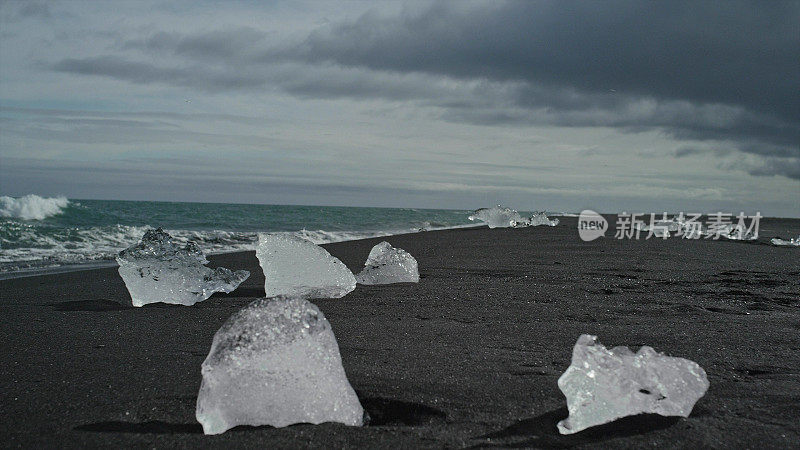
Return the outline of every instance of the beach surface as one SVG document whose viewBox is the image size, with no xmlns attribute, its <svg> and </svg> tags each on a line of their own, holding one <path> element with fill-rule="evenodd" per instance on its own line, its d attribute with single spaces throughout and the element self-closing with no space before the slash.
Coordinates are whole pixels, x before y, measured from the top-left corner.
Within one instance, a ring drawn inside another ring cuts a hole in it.
<svg viewBox="0 0 800 450">
<path fill-rule="evenodd" d="M 279 429 L 268 427 L 238 427 L 218 436 L 205 436 L 195 418 L 195 402 L 201 379 L 200 368 L 217 329 L 230 315 L 264 293 L 264 278 L 253 251 L 213 256 L 211 266 L 250 270 L 252 276 L 230 295 L 218 294 L 192 307 L 157 304 L 135 309 L 115 267 L 0 281 L 0 398 L 0 432 L 3 447 L 43 448 L 64 447 L 364 448 L 379 447 L 626 447 L 800 448 L 800 249 L 741 242 L 673 239 L 580 241 L 575 218 L 563 218 L 560 226 L 492 230 L 483 228 L 436 231 L 323 245 L 356 273 L 360 271 L 371 247 L 383 239 L 417 257 L 421 276 L 420 283 L 359 287 L 342 299 L 314 301 L 329 319 L 339 344 L 346 374 L 372 419 L 370 426 L 350 427 L 337 424 L 297 425 Z M 706 370 L 711 387 L 687 419 L 648 415 L 626 418 L 570 436 L 560 436 L 555 425 L 568 414 L 556 381 L 570 363 L 572 348 L 580 334 L 594 334 L 607 347 L 652 345 L 657 351 L 695 361 Z"/>
</svg>

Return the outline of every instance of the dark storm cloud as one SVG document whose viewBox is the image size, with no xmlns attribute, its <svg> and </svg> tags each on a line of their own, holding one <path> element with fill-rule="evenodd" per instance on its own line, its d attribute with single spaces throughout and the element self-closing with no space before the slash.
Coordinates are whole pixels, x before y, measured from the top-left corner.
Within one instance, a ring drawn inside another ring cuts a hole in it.
<svg viewBox="0 0 800 450">
<path fill-rule="evenodd" d="M 618 2 L 503 2 L 492 8 L 470 9 L 455 3 L 440 3 L 421 13 L 389 18 L 366 15 L 352 23 L 313 33 L 303 46 L 301 56 L 306 59 L 383 70 L 428 72 L 457 77 L 531 81 L 552 86 L 569 86 L 589 92 L 620 91 L 669 99 L 685 99 L 713 103 L 742 104 L 752 109 L 786 117 L 797 117 L 800 113 L 800 100 L 795 81 L 800 77 L 798 30 L 800 6 L 797 2 L 778 3 L 732 2 Z"/>
<path fill-rule="evenodd" d="M 160 32 L 123 43 L 119 50 L 134 54 L 67 59 L 54 64 L 55 71 L 104 76 L 136 83 L 160 83 L 216 91 L 276 88 L 304 98 L 376 98 L 392 101 L 405 101 L 436 111 L 432 114 L 444 120 L 494 126 L 523 125 L 547 125 L 571 127 L 611 127 L 630 132 L 659 130 L 679 140 L 709 141 L 729 152 L 736 149 L 765 159 L 758 175 L 770 174 L 798 178 L 797 171 L 784 169 L 800 162 L 800 92 L 799 35 L 800 2 L 516 2 L 495 3 L 438 2 L 425 9 L 388 17 L 369 12 L 353 22 L 322 27 L 297 44 L 275 44 L 268 33 L 250 28 L 235 28 L 189 34 Z M 675 156 L 690 155 L 679 150 Z M 148 62 L 138 62 L 143 54 Z"/>
<path fill-rule="evenodd" d="M 786 159 L 768 158 L 760 165 L 746 169 L 749 174 L 757 176 L 767 176 L 780 175 L 795 179 L 800 180 L 800 159 Z"/>
<path fill-rule="evenodd" d="M 800 156 L 800 91 L 796 84 L 800 76 L 800 27 L 800 3 L 708 2 L 506 2 L 488 10 L 441 2 L 425 12 L 389 18 L 366 15 L 354 22 L 313 33 L 300 49 L 280 56 L 375 70 L 435 74 L 462 79 L 484 79 L 522 83 L 510 105 L 520 108 L 450 108 L 449 118 L 482 124 L 541 123 L 565 126 L 613 126 L 633 131 L 659 128 L 679 139 L 730 141 L 740 152 L 789 158 L 785 163 L 764 164 L 763 172 L 797 178 L 797 171 L 783 169 L 797 164 Z M 655 99 L 655 107 L 638 108 L 637 100 Z"/>
</svg>

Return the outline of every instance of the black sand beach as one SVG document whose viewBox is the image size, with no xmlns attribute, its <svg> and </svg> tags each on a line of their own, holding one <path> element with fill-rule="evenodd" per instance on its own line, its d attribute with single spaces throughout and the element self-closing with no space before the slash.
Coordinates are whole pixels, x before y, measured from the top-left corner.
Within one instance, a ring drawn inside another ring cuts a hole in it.
<svg viewBox="0 0 800 450">
<path fill-rule="evenodd" d="M 283 427 L 239 427 L 217 436 L 205 436 L 195 418 L 195 402 L 201 378 L 200 369 L 216 329 L 235 311 L 263 294 L 263 276 L 253 252 L 212 256 L 212 265 L 251 270 L 252 276 L 230 295 L 217 295 L 192 307 L 153 305 L 134 309 L 116 267 L 0 281 L 2 351 L 0 355 L 0 433 L 4 447 L 269 447 L 543 447 L 800 448 L 800 250 L 737 242 L 681 239 L 639 241 L 602 239 L 587 243 L 578 240 L 574 219 L 566 218 L 560 226 L 519 229 L 468 229 L 430 232 L 384 238 L 418 258 L 421 283 L 360 287 L 342 299 L 315 301 L 333 326 L 348 377 L 373 420 L 370 426 L 358 428 L 332 424 Z M 651 346 L 658 351 L 696 361 L 706 370 L 711 386 L 688 419 L 634 416 L 570 436 L 559 436 L 555 424 L 568 413 L 556 380 L 569 365 L 573 344 L 581 333 L 596 334 L 604 345 Z M 325 245 L 354 271 L 359 271 L 371 247 L 382 238 Z"/>
</svg>

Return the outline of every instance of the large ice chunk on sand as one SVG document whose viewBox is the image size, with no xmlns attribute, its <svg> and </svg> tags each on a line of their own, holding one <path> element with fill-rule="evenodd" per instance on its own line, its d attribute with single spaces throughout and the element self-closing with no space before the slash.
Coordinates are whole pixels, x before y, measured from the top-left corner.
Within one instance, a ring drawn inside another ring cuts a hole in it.
<svg viewBox="0 0 800 450">
<path fill-rule="evenodd" d="M 779 238 L 774 238 L 770 241 L 773 245 L 780 246 L 800 246 L 800 237 L 799 235 L 797 239 L 793 238 L 786 240 Z"/>
<path fill-rule="evenodd" d="M 203 427 L 205 434 L 218 434 L 238 425 L 267 425 L 282 427 L 297 423 L 339 422 L 353 426 L 363 425 L 364 411 L 345 374 L 337 342 L 329 323 L 321 311 L 313 304 L 303 299 L 277 297 L 257 300 L 231 316 L 215 334 L 210 352 L 202 365 L 202 381 L 197 400 L 196 417 Z"/>
<path fill-rule="evenodd" d="M 350 270 L 338 259 L 329 254 L 325 249 L 307 240 L 285 233 L 259 234 L 259 241 L 255 251 L 265 276 L 265 291 L 267 297 L 287 295 L 309 298 L 341 298 L 356 288 L 356 279 Z"/>
<path fill-rule="evenodd" d="M 474 221 L 478 220 L 487 224 L 489 228 L 508 227 L 514 227 L 520 225 L 525 226 L 527 223 L 527 219 L 522 218 L 520 214 L 515 210 L 500 205 L 490 208 L 481 208 L 474 211 L 467 219 Z"/>
<path fill-rule="evenodd" d="M 705 371 L 698 364 L 686 359 L 666 356 L 655 352 L 651 347 L 643 346 L 635 354 L 626 347 L 616 347 L 609 350 L 596 341 L 596 336 L 582 334 L 574 347 L 571 365 L 558 381 L 559 387 L 566 397 L 570 417 L 558 423 L 558 429 L 563 434 L 575 433 L 589 427 L 609 422 L 626 416 L 644 413 L 653 413 L 665 416 L 688 416 L 697 400 L 704 395 L 709 386 Z"/>
<path fill-rule="evenodd" d="M 169 234 L 159 228 L 146 231 L 140 242 L 120 252 L 116 259 L 119 266 L 119 272 L 130 294 L 133 306 L 141 306 L 145 304 L 160 302 L 187 305 L 192 305 L 206 299 L 216 292 L 230 293 L 237 288 L 240 283 L 249 277 L 250 273 L 244 270 L 234 272 L 225 268 L 210 269 L 204 266 L 208 261 L 196 245 L 191 242 L 182 247 L 175 243 Z"/>
<path fill-rule="evenodd" d="M 355 277 L 358 283 L 366 285 L 386 284 L 407 282 L 411 282 L 415 283 L 419 281 L 418 263 L 415 258 L 403 249 L 393 248 L 388 242 L 383 241 L 372 248 L 365 263 L 365 268 Z"/>
</svg>

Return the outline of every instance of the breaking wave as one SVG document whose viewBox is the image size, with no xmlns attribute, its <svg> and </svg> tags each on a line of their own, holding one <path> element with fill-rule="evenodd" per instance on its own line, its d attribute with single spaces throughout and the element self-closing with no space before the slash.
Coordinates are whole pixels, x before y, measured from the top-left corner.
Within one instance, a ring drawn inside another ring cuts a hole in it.
<svg viewBox="0 0 800 450">
<path fill-rule="evenodd" d="M 0 272 L 14 272 L 90 263 L 112 263 L 118 252 L 138 241 L 150 226 L 130 226 L 120 225 L 103 227 L 51 229 L 24 222 L 8 221 L 0 225 Z M 182 244 L 191 241 L 195 243 L 207 254 L 213 254 L 252 250 L 257 240 L 257 233 L 219 230 L 208 231 L 167 229 L 166 231 Z M 418 231 L 414 229 L 383 231 L 341 231 L 307 230 L 303 229 L 295 232 L 280 232 L 298 236 L 319 244 L 385 236 Z"/>
<path fill-rule="evenodd" d="M 64 198 L 45 198 L 33 195 L 18 198 L 0 197 L 0 278 L 13 277 L 15 272 L 38 273 L 66 270 L 78 265 L 95 267 L 114 264 L 114 258 L 119 251 L 137 242 L 148 228 L 162 227 L 180 242 L 195 242 L 206 254 L 253 250 L 258 232 L 277 232 L 294 234 L 319 244 L 360 239 L 457 226 L 466 223 L 466 215 L 461 211 L 438 210 L 411 211 L 406 209 L 331 207 L 287 205 L 250 205 L 83 200 L 77 201 Z"/>
<path fill-rule="evenodd" d="M 0 217 L 9 218 L 16 218 L 24 220 L 42 220 L 48 217 L 60 214 L 70 203 L 66 197 L 44 198 L 34 194 L 30 194 L 25 196 L 17 198 L 6 196 L 0 197 Z"/>
</svg>

